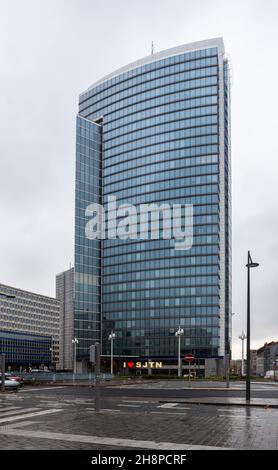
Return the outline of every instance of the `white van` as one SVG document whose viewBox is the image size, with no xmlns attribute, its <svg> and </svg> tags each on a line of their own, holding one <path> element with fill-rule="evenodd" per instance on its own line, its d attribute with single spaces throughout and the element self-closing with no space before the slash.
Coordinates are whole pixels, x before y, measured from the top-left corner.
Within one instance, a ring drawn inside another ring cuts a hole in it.
<svg viewBox="0 0 278 470">
<path fill-rule="evenodd" d="M 267 370 L 265 375 L 264 378 L 267 379 L 277 380 L 278 378 L 278 371 L 271 370 Z"/>
</svg>

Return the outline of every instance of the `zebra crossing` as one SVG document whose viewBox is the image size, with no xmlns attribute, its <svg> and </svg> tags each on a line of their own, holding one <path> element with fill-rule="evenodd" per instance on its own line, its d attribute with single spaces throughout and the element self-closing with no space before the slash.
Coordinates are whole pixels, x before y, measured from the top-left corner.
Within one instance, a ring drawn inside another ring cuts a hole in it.
<svg viewBox="0 0 278 470">
<path fill-rule="evenodd" d="M 18 406 L 10 406 L 10 403 L 0 403 L 0 426 L 13 422 L 27 419 L 39 416 L 56 413 L 62 410 L 60 408 L 44 409 L 41 407 L 29 407 L 29 408 Z"/>
<path fill-rule="evenodd" d="M 261 383 L 251 382 L 251 390 L 254 391 L 274 391 L 277 386 L 276 384 L 272 383 L 269 384 L 265 383 Z M 233 384 L 233 387 L 236 389 L 241 390 L 245 390 L 246 385 L 245 384 Z"/>
</svg>

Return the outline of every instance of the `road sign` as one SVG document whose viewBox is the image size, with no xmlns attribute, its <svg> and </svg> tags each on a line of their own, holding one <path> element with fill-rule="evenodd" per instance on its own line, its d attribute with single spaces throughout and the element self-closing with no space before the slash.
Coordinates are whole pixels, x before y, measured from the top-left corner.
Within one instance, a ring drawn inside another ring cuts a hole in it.
<svg viewBox="0 0 278 470">
<path fill-rule="evenodd" d="M 96 349 L 95 345 L 91 345 L 89 349 L 90 357 L 90 362 L 94 364 L 95 364 L 96 360 Z"/>
<path fill-rule="evenodd" d="M 190 354 L 188 354 L 183 358 L 188 362 L 192 362 L 194 360 L 194 356 L 193 355 L 189 353 Z"/>
</svg>

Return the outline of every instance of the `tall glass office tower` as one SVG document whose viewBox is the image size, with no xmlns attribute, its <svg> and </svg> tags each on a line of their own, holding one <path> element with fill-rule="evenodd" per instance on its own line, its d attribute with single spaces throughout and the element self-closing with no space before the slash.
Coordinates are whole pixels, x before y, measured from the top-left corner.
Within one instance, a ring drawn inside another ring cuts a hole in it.
<svg viewBox="0 0 278 470">
<path fill-rule="evenodd" d="M 180 325 L 185 331 L 181 339 L 181 353 L 192 352 L 199 360 L 223 358 L 230 350 L 231 295 L 230 130 L 230 104 L 229 69 L 222 38 L 218 38 L 184 45 L 153 54 L 122 68 L 98 81 L 80 95 L 77 123 L 76 184 L 75 289 L 75 335 L 78 339 L 78 358 L 87 358 L 89 346 L 98 340 L 102 342 L 102 355 L 110 355 L 109 332 L 115 330 L 114 352 L 116 356 L 175 362 L 177 357 L 177 340 L 174 333 Z M 88 216 L 87 206 L 96 201 L 107 208 L 108 196 L 117 196 L 117 204 L 193 204 L 194 222 L 194 237 L 192 249 L 176 251 L 173 239 L 113 239 L 89 240 L 86 235 Z"/>
</svg>

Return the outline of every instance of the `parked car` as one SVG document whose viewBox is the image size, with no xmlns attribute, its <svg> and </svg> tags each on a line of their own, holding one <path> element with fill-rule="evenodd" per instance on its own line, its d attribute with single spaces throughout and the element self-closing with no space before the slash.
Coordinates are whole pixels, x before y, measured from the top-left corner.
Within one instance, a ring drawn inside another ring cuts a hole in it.
<svg viewBox="0 0 278 470">
<path fill-rule="evenodd" d="M 22 386 L 23 388 L 24 382 L 24 378 L 20 376 L 16 375 L 12 373 L 5 373 L 5 376 L 7 380 L 9 380 L 19 382 L 21 388 Z"/>
<path fill-rule="evenodd" d="M 20 386 L 19 382 L 12 380 L 5 380 L 5 388 L 8 389 L 13 390 L 17 392 Z M 0 388 L 2 384 L 2 381 L 0 378 Z"/>
</svg>

